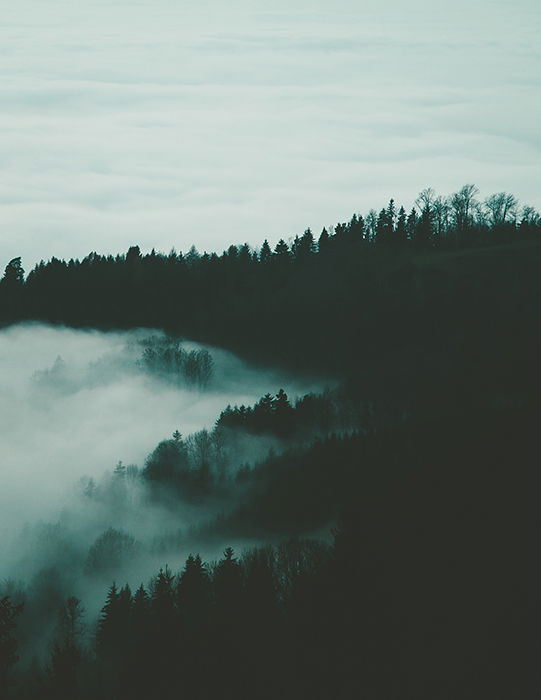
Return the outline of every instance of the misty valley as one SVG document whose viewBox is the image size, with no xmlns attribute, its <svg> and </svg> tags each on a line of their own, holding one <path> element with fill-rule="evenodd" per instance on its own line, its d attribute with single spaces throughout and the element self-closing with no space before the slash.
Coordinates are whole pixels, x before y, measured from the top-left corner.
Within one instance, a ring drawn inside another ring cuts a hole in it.
<svg viewBox="0 0 541 700">
<path fill-rule="evenodd" d="M 20 256 L 8 261 L 0 284 L 0 406 L 2 445 L 0 480 L 0 698 L 9 700 L 188 699 L 365 698 L 432 700 L 525 697 L 539 680 L 538 645 L 539 597 L 537 555 L 539 539 L 538 406 L 540 391 L 541 217 L 504 192 L 479 202 L 476 188 L 468 184 L 448 199 L 424 189 L 409 215 L 391 199 L 387 207 L 320 231 L 257 247 L 231 245 L 223 254 L 142 252 L 136 245 L 114 256 L 91 253 L 83 259 L 41 261 L 27 275 Z"/>
<path fill-rule="evenodd" d="M 540 456 L 541 378 L 541 0 L 332 0 L 4 0 L 0 13 L 0 700 L 541 700 L 541 460 Z"/>
<path fill-rule="evenodd" d="M 34 324 L 14 327 L 0 332 L 0 357 L 12 371 L 3 379 L 1 397 L 5 431 L 1 494 L 2 567 L 4 592 L 20 586 L 19 595 L 24 596 L 25 581 L 38 586 L 44 571 L 58 578 L 57 595 L 67 590 L 93 598 L 111 579 L 122 575 L 134 585 L 148 579 L 158 565 L 178 559 L 196 545 L 215 555 L 220 553 L 222 536 L 214 522 L 237 506 L 251 488 L 252 470 L 293 445 L 302 446 L 333 431 L 351 428 L 345 416 L 340 416 L 330 397 L 308 391 L 324 387 L 312 379 L 293 379 L 288 373 L 253 368 L 225 351 L 205 348 L 148 332 L 112 333 L 77 331 Z M 45 640 L 56 622 L 55 613 L 48 623 L 39 625 Z M 50 366 L 39 369 L 48 359 Z M 53 611 L 47 606 L 45 618 Z"/>
<path fill-rule="evenodd" d="M 278 519 L 272 525 L 254 525 L 240 509 L 255 499 L 274 460 L 292 447 L 302 448 L 330 434 L 349 434 L 356 421 L 333 400 L 331 389 L 336 380 L 294 376 L 290 372 L 251 366 L 228 352 L 173 338 L 156 331 L 107 332 L 76 330 L 33 323 L 13 326 L 0 332 L 0 360 L 6 369 L 0 389 L 4 456 L 0 484 L 0 598 L 19 609 L 20 663 L 47 667 L 51 653 L 60 664 L 59 635 L 77 634 L 77 644 L 91 646 L 111 580 L 123 581 L 123 591 L 154 591 L 164 571 L 179 565 L 196 550 L 209 562 L 217 562 L 225 549 L 229 553 L 225 561 L 237 565 L 230 544 L 239 552 L 250 550 L 256 558 L 269 555 L 260 543 L 278 542 L 285 531 Z M 317 531 L 318 539 L 294 544 L 295 556 L 328 551 L 332 509 L 322 517 L 314 516 L 299 532 Z"/>
</svg>

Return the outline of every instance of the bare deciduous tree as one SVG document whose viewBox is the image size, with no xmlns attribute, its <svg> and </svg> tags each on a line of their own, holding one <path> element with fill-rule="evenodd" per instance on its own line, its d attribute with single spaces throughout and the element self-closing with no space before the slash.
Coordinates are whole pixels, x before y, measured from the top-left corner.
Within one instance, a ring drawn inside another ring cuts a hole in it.
<svg viewBox="0 0 541 700">
<path fill-rule="evenodd" d="M 499 193 L 493 194 L 486 198 L 484 204 L 490 223 L 494 226 L 500 225 L 509 220 L 516 219 L 518 202 L 514 195 L 503 192 Z"/>
<path fill-rule="evenodd" d="M 476 216 L 480 210 L 479 203 L 476 198 L 479 191 L 475 185 L 471 184 L 466 184 L 456 193 L 450 196 L 450 205 L 452 214 L 457 232 L 463 232 L 472 227 Z"/>
</svg>

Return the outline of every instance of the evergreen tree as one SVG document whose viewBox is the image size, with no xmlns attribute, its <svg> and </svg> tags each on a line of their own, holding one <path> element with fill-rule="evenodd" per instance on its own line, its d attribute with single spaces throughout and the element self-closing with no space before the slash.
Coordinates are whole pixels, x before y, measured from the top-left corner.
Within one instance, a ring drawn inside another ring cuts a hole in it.
<svg viewBox="0 0 541 700">
<path fill-rule="evenodd" d="M 14 605 L 8 596 L 0 598 L 0 693 L 7 693 L 8 682 L 9 678 L 9 672 L 18 659 L 17 648 L 17 642 L 14 634 L 17 624 L 17 620 L 23 609 L 22 605 Z"/>
<path fill-rule="evenodd" d="M 416 210 L 413 207 L 407 218 L 406 223 L 406 232 L 407 240 L 411 242 L 415 240 L 418 217 Z"/>
<path fill-rule="evenodd" d="M 146 644 L 147 652 L 148 678 L 152 680 L 154 692 L 158 691 L 166 697 L 171 696 L 172 671 L 176 671 L 182 659 L 178 657 L 180 645 L 179 637 L 183 634 L 183 629 L 179 625 L 174 583 L 175 577 L 166 565 L 165 569 L 161 569 L 156 577 L 152 580 L 150 590 L 150 618 L 149 633 Z"/>
<path fill-rule="evenodd" d="M 318 242 L 318 253 L 326 254 L 329 249 L 330 243 L 330 237 L 328 232 L 326 228 L 323 228 L 319 237 Z"/>
<path fill-rule="evenodd" d="M 294 410 L 290 404 L 287 395 L 283 389 L 280 389 L 272 403 L 272 408 L 274 415 L 274 424 L 276 434 L 284 438 L 289 436 L 292 434 L 294 427 L 293 423 L 294 417 Z"/>
<path fill-rule="evenodd" d="M 266 238 L 261 248 L 259 256 L 259 262 L 265 265 L 270 261 L 272 255 L 270 247 Z"/>
<path fill-rule="evenodd" d="M 202 623 L 209 611 L 210 595 L 210 581 L 208 571 L 201 559 L 200 555 L 189 555 L 180 576 L 177 589 L 179 610 L 183 620 L 192 631 Z"/>
<path fill-rule="evenodd" d="M 242 573 L 240 565 L 237 558 L 235 557 L 233 548 L 228 547 L 224 550 L 223 557 L 216 566 L 213 577 L 213 587 L 216 607 L 218 616 L 233 621 L 238 614 L 238 607 L 240 606 L 242 598 Z"/>
<path fill-rule="evenodd" d="M 49 669 L 48 690 L 52 698 L 78 698 L 80 694 L 80 668 L 82 656 L 81 639 L 84 630 L 82 619 L 84 613 L 80 599 L 71 596 L 62 607 L 59 613 L 57 638 L 54 642 Z"/>
<path fill-rule="evenodd" d="M 180 575 L 177 588 L 178 604 L 182 634 L 182 640 L 180 650 L 184 664 L 184 683 L 187 694 L 195 698 L 205 698 L 205 690 L 201 686 L 201 679 L 208 664 L 211 636 L 210 630 L 211 616 L 211 584 L 207 568 L 203 563 L 199 555 L 190 555 Z"/>
<path fill-rule="evenodd" d="M 312 255 L 315 251 L 315 244 L 313 235 L 310 228 L 307 228 L 300 239 L 296 239 L 297 241 L 294 252 L 296 260 L 301 261 L 305 260 Z"/>
<path fill-rule="evenodd" d="M 0 318 L 3 316 L 6 320 L 11 321 L 20 317 L 23 312 L 23 295 L 25 290 L 24 281 L 24 271 L 21 264 L 21 258 L 18 257 L 11 260 L 6 266 L 3 278 L 0 281 Z"/>
<path fill-rule="evenodd" d="M 273 256 L 276 261 L 280 263 L 287 262 L 285 261 L 289 260 L 290 254 L 289 249 L 286 242 L 281 238 L 274 250 L 274 254 Z"/>
<path fill-rule="evenodd" d="M 22 287 L 24 280 L 24 271 L 21 264 L 21 257 L 16 257 L 7 264 L 1 283 L 5 288 L 11 290 Z"/>
</svg>

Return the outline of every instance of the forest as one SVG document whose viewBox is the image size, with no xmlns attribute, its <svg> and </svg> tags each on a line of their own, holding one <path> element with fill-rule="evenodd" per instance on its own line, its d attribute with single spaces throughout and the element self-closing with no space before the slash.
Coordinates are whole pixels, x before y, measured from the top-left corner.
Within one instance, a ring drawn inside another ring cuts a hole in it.
<svg viewBox="0 0 541 700">
<path fill-rule="evenodd" d="M 117 462 L 104 477 L 80 479 L 72 517 L 26 527 L 22 542 L 48 542 L 32 577 L 25 581 L 0 564 L 0 697 L 12 700 L 172 698 L 337 698 L 425 699 L 537 697 L 541 684 L 539 541 L 539 400 L 541 396 L 541 215 L 504 191 L 479 201 L 477 187 L 467 184 L 448 198 L 424 189 L 409 212 L 394 202 L 314 234 L 310 229 L 272 246 L 231 245 L 222 255 L 197 251 L 143 254 L 136 244 L 116 256 L 91 253 L 83 259 L 41 261 L 26 275 L 20 257 L 8 261 L 0 286 L 1 329 L 43 327 L 110 333 L 138 333 L 116 355 L 77 371 L 61 358 L 32 376 L 32 386 L 51 402 L 122 372 L 153 391 L 185 392 L 193 405 L 242 373 L 220 352 L 232 353 L 261 376 L 272 368 L 271 389 L 254 399 L 222 404 L 206 429 L 166 431 L 140 464 Z M 292 378 L 312 385 L 289 389 Z"/>
</svg>

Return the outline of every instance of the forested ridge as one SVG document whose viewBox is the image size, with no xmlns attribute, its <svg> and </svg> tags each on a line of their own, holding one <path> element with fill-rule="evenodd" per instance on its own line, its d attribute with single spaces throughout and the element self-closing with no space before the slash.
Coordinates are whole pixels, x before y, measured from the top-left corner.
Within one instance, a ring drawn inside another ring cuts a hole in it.
<svg viewBox="0 0 541 700">
<path fill-rule="evenodd" d="M 138 544 L 127 534 L 108 529 L 86 557 L 87 575 L 111 576 L 99 621 L 86 618 L 83 602 L 64 588 L 0 586 L 0 689 L 10 698 L 231 698 L 422 698 L 538 697 L 540 689 L 538 626 L 541 621 L 537 553 L 541 531 L 537 501 L 540 485 L 537 431 L 540 391 L 541 217 L 503 192 L 479 202 L 476 188 L 469 185 L 447 198 L 424 189 L 410 213 L 394 204 L 313 235 L 309 229 L 288 243 L 231 246 L 221 255 L 196 252 L 143 255 L 135 245 L 125 254 L 40 263 L 25 277 L 19 257 L 9 262 L 0 285 L 1 323 L 32 321 L 110 329 L 146 327 L 166 330 L 170 339 L 149 341 L 139 362 L 141 370 L 172 382 L 187 382 L 203 391 L 213 375 L 211 353 L 183 350 L 179 337 L 232 349 L 249 361 L 335 377 L 335 389 L 291 399 L 279 387 L 252 406 L 224 406 L 212 430 L 164 439 L 139 467 L 118 465 L 107 487 L 85 484 L 85 499 L 123 498 L 129 483 L 143 484 L 147 499 L 173 511 L 186 505 L 209 509 L 209 516 L 178 536 L 178 549 L 194 548 L 187 560 L 170 562 L 134 590 L 124 583 L 119 562 L 135 554 Z M 47 657 L 31 659 L 32 631 L 50 613 L 57 617 Z M 217 561 L 204 561 L 196 552 L 210 543 L 225 549 Z"/>
<path fill-rule="evenodd" d="M 282 239 L 272 251 L 266 240 L 260 248 L 232 245 L 221 255 L 197 252 L 193 246 L 187 253 L 151 253 L 142 255 L 137 245 L 117 256 L 92 253 L 82 260 L 40 262 L 25 278 L 20 258 L 9 261 L 0 288 L 0 320 L 4 323 L 26 319 L 101 328 L 157 327 L 182 336 L 226 347 L 267 362 L 359 373 L 360 365 L 374 362 L 374 357 L 400 344 L 400 355 L 407 361 L 414 343 L 416 355 L 428 343 L 427 356 L 447 343 L 452 332 L 460 343 L 462 335 L 470 333 L 472 343 L 485 334 L 501 314 L 505 323 L 525 305 L 534 303 L 541 219 L 530 206 L 519 210 L 516 198 L 503 192 L 478 202 L 475 187 L 468 185 L 449 198 L 437 197 L 431 188 L 422 192 L 409 215 L 392 201 L 378 213 L 372 211 L 364 217 L 357 215 L 316 236 L 309 230 L 287 243 Z"/>
</svg>

